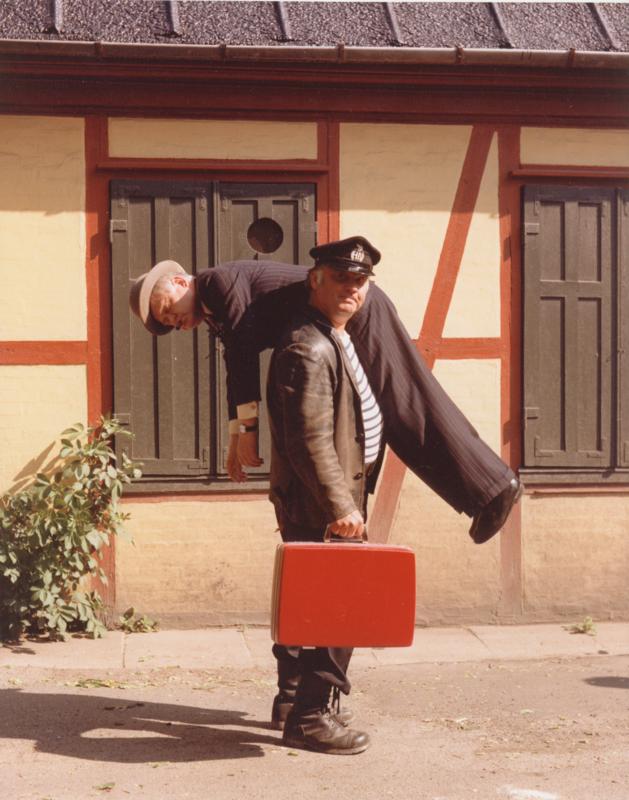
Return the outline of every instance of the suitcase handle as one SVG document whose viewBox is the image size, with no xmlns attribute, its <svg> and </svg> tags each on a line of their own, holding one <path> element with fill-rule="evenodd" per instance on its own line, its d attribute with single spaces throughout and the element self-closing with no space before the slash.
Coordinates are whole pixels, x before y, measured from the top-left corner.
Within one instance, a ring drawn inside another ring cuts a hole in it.
<svg viewBox="0 0 629 800">
<path fill-rule="evenodd" d="M 329 525 L 327 525 L 324 533 L 323 542 L 330 542 L 333 536 L 337 541 L 350 542 L 355 542 L 362 543 L 368 541 L 367 529 L 365 528 L 361 539 L 357 539 L 353 538 L 349 539 L 344 537 L 336 537 L 332 532 Z"/>
</svg>

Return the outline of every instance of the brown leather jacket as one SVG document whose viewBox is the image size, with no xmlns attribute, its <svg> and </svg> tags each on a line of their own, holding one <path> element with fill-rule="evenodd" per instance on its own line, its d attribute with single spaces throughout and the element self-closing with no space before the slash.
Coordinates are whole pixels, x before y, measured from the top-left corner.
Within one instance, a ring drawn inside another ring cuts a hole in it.
<svg viewBox="0 0 629 800">
<path fill-rule="evenodd" d="M 270 499 L 274 503 L 280 531 L 289 525 L 319 529 L 357 509 L 366 514 L 366 491 L 373 491 L 378 469 L 370 470 L 369 481 L 365 476 L 364 453 L 364 433 L 359 393 L 343 347 L 327 320 L 312 307 L 306 305 L 296 316 L 277 344 L 271 362 L 267 386 L 267 399 L 272 439 Z"/>
</svg>

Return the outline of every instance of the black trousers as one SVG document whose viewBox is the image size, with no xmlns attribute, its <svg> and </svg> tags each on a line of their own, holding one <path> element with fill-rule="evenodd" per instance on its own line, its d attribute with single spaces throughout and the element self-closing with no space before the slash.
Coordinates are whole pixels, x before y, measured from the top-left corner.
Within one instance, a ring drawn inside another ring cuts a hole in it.
<svg viewBox="0 0 629 800">
<path fill-rule="evenodd" d="M 406 465 L 457 511 L 473 516 L 508 485 L 514 474 L 507 464 L 487 445 L 437 381 L 412 342 L 391 301 L 376 285 L 372 285 L 361 310 L 348 322 L 347 329 L 382 410 L 386 442 Z"/>
<path fill-rule="evenodd" d="M 353 649 L 336 647 L 330 648 L 319 647 L 315 648 L 303 648 L 298 645 L 290 646 L 275 644 L 272 650 L 273 654 L 278 661 L 292 661 L 298 668 L 302 676 L 308 673 L 314 673 L 332 686 L 337 687 L 345 694 L 349 694 L 351 685 L 347 677 L 347 672 Z M 286 542 L 322 542 L 325 529 L 314 529 L 298 527 L 288 523 L 282 532 L 282 539 Z"/>
</svg>

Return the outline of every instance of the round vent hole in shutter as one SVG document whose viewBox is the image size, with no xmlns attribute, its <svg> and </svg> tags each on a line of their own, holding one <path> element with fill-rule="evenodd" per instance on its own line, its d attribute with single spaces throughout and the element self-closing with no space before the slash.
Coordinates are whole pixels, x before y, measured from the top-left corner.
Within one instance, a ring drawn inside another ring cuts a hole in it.
<svg viewBox="0 0 629 800">
<path fill-rule="evenodd" d="M 267 254 L 276 251 L 282 244 L 284 236 L 281 226 L 275 221 L 268 217 L 261 217 L 252 223 L 247 230 L 247 239 L 250 246 L 257 252 Z"/>
</svg>

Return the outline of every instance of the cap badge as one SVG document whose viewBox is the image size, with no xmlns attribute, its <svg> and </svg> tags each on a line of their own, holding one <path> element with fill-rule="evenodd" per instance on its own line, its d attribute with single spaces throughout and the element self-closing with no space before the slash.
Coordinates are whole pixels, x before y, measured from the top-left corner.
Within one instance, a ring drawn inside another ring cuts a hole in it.
<svg viewBox="0 0 629 800">
<path fill-rule="evenodd" d="M 361 262 L 361 263 L 365 261 L 365 252 L 363 247 L 359 242 L 351 252 L 351 257 L 350 255 L 352 261 Z"/>
</svg>

